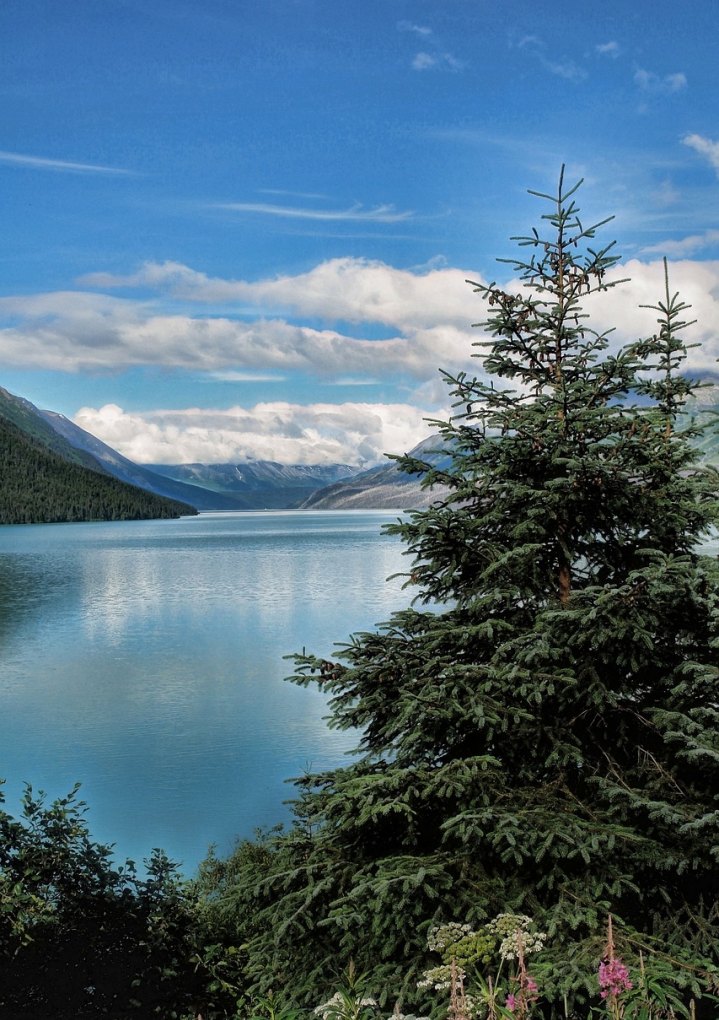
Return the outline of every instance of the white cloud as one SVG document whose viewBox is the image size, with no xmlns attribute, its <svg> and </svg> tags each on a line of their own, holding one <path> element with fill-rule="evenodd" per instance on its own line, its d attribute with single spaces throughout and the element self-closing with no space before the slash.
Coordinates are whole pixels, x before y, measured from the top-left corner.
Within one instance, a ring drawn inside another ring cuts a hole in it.
<svg viewBox="0 0 719 1020">
<path fill-rule="evenodd" d="M 615 345 L 650 335 L 657 330 L 658 313 L 642 306 L 656 306 L 664 297 L 664 266 L 662 260 L 648 262 L 632 259 L 613 269 L 608 275 L 607 280 L 629 277 L 629 282 L 585 300 L 583 305 L 590 314 L 593 328 L 600 330 L 616 327 L 612 341 Z M 687 369 L 701 376 L 716 375 L 719 356 L 719 261 L 698 261 L 685 259 L 669 262 L 669 281 L 671 294 L 678 292 L 682 300 L 692 306 L 684 318 L 698 320 L 686 332 L 686 342 L 699 344 L 688 352 Z"/>
<path fill-rule="evenodd" d="M 457 72 L 461 70 L 466 66 L 466 62 L 459 59 L 449 52 L 440 52 L 430 53 L 422 51 L 416 54 L 412 61 L 412 68 L 419 71 L 430 70 L 434 69 L 439 70 L 446 70 Z"/>
<path fill-rule="evenodd" d="M 686 75 L 682 72 L 668 74 L 662 77 L 653 72 L 640 68 L 635 72 L 634 79 L 635 83 L 642 92 L 653 95 L 665 95 L 677 93 L 688 86 Z"/>
<path fill-rule="evenodd" d="M 351 221 L 356 222 L 393 223 L 402 222 L 412 218 L 414 214 L 412 211 L 397 211 L 393 205 L 385 204 L 366 210 L 359 203 L 345 210 L 326 210 L 284 206 L 265 203 L 240 203 L 214 203 L 212 207 L 234 212 L 246 212 L 284 218 L 337 222 Z"/>
<path fill-rule="evenodd" d="M 413 69 L 418 70 L 427 70 L 436 67 L 438 63 L 438 58 L 431 54 L 424 52 L 418 52 L 413 59 L 412 64 Z"/>
<path fill-rule="evenodd" d="M 408 385 L 415 390 L 437 380 L 439 367 L 454 371 L 467 367 L 478 333 L 469 325 L 485 318 L 485 306 L 465 280 L 469 272 L 443 267 L 420 272 L 398 269 L 381 262 L 346 258 L 325 261 L 305 273 L 251 281 L 216 279 L 177 263 L 149 264 L 127 277 L 95 276 L 90 279 L 99 286 L 151 287 L 157 294 L 152 301 L 123 299 L 106 293 L 62 292 L 0 299 L 0 314 L 8 324 L 0 333 L 0 356 L 6 365 L 80 371 L 110 372 L 137 365 L 177 368 L 201 374 L 218 373 L 229 379 L 288 377 L 292 372 L 329 383 L 381 380 L 388 385 Z M 643 335 L 653 329 L 651 313 L 636 311 L 636 304 L 654 302 L 662 295 L 662 262 L 634 260 L 613 271 L 615 279 L 629 274 L 633 283 L 589 302 L 602 324 L 618 327 L 618 336 Z M 719 317 L 719 262 L 682 259 L 671 264 L 672 282 L 693 305 L 699 323 L 693 335 L 705 345 L 691 355 L 692 363 L 704 367 L 718 357 Z M 167 314 L 160 301 L 164 296 L 209 308 L 200 315 L 193 309 Z M 367 324 L 384 328 L 390 335 L 382 339 L 364 339 L 362 334 Z M 241 310 L 241 317 L 212 315 L 216 302 Z M 686 255 L 698 241 L 692 237 L 676 244 L 675 255 Z M 304 325 L 306 321 L 328 323 L 327 329 Z M 716 235 L 709 231 L 699 239 L 708 244 Z"/>
<path fill-rule="evenodd" d="M 328 196 L 321 193 L 305 192 L 301 192 L 284 189 L 272 188 L 263 188 L 258 189 L 259 193 L 285 197 L 300 198 L 314 200 L 327 200 Z"/>
<path fill-rule="evenodd" d="M 538 61 L 545 70 L 554 75 L 576 83 L 584 80 L 587 76 L 587 72 L 570 59 L 551 59 L 546 56 L 546 45 L 543 39 L 535 35 L 524 35 L 517 44 L 518 49 L 527 49 Z"/>
<path fill-rule="evenodd" d="M 719 175 L 719 142 L 716 142 L 697 134 L 688 134 L 682 140 L 683 144 L 693 149 L 701 155 L 706 157 Z"/>
<path fill-rule="evenodd" d="M 257 372 L 225 371 L 215 371 L 207 373 L 207 377 L 212 380 L 221 382 L 234 383 L 240 382 L 247 383 L 280 382 L 284 381 L 286 377 L 275 374 L 264 374 Z"/>
<path fill-rule="evenodd" d="M 62 160 L 38 157 L 24 154 L 6 151 L 0 151 L 0 163 L 25 167 L 34 169 L 85 174 L 126 175 L 134 176 L 133 171 L 101 165 L 72 162 Z"/>
<path fill-rule="evenodd" d="M 413 33 L 423 37 L 428 37 L 432 35 L 432 31 L 429 27 L 417 25 L 417 24 L 404 20 L 401 20 L 397 26 L 399 31 Z"/>
<path fill-rule="evenodd" d="M 700 234 L 690 235 L 681 239 L 673 240 L 667 240 L 642 248 L 642 254 L 657 254 L 671 258 L 683 258 L 692 255 L 705 248 L 719 244 L 719 229 L 709 229 Z"/>
<path fill-rule="evenodd" d="M 418 280 L 397 270 L 399 280 L 386 280 L 380 271 L 374 292 L 366 284 L 367 306 L 363 313 L 358 303 L 362 295 L 331 294 L 331 286 L 337 275 L 331 272 L 317 280 L 308 274 L 316 292 L 302 295 L 302 277 L 269 282 L 265 293 L 261 284 L 255 298 L 277 307 L 281 302 L 301 315 L 346 318 L 356 322 L 404 320 L 400 333 L 387 339 L 367 340 L 329 329 L 315 329 L 280 318 L 259 317 L 250 322 L 231 318 L 157 313 L 150 304 L 85 293 L 62 293 L 0 299 L 0 315 L 23 320 L 0 331 L 0 355 L 6 364 L 66 371 L 115 371 L 135 365 L 175 367 L 202 373 L 234 371 L 276 375 L 295 371 L 326 379 L 354 376 L 382 377 L 396 382 L 402 376 L 422 380 L 435 373 L 440 365 L 452 367 L 464 362 L 471 338 L 470 288 L 464 285 L 467 313 L 462 316 L 451 305 L 451 296 L 429 291 L 423 306 L 420 293 L 415 299 Z M 410 286 L 404 296 L 392 292 L 405 276 Z M 471 305 L 476 317 L 479 302 Z"/>
<path fill-rule="evenodd" d="M 91 274 L 80 279 L 82 284 L 104 288 L 149 287 L 182 299 L 207 303 L 236 301 L 266 312 L 269 308 L 284 313 L 336 321 L 379 324 L 403 331 L 447 325 L 463 328 L 481 316 L 481 304 L 466 282 L 469 272 L 442 266 L 419 271 L 399 269 L 378 261 L 345 257 L 322 262 L 306 273 L 265 279 L 253 282 L 212 278 L 179 263 L 147 263 L 132 275 Z"/>
<path fill-rule="evenodd" d="M 237 406 L 224 410 L 193 408 L 178 410 L 167 409 L 136 413 L 127 412 L 114 403 L 99 408 L 83 407 L 74 416 L 75 423 L 134 461 L 140 463 L 223 463 L 252 459 L 274 460 L 284 463 L 345 463 L 357 466 L 381 461 L 385 452 L 404 453 L 429 434 L 430 428 L 424 420 L 428 413 L 413 405 L 359 403 L 298 405 L 285 402 L 267 402 L 248 407 Z"/>
<path fill-rule="evenodd" d="M 554 75 L 563 78 L 568 81 L 577 82 L 584 80 L 587 76 L 587 72 L 573 61 L 569 60 L 565 61 L 552 61 L 542 57 L 541 62 L 542 66 L 548 71 Z"/>
<path fill-rule="evenodd" d="M 595 50 L 597 54 L 615 59 L 619 56 L 620 50 L 619 44 L 613 40 L 606 43 L 596 45 Z"/>
</svg>

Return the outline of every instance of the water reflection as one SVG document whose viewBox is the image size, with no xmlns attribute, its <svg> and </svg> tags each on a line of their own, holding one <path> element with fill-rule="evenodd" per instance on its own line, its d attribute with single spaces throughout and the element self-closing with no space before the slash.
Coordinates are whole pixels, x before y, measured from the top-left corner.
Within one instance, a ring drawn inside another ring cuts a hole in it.
<svg viewBox="0 0 719 1020">
<path fill-rule="evenodd" d="M 328 656 L 351 631 L 368 628 L 408 602 L 399 579 L 385 584 L 386 576 L 405 567 L 399 543 L 380 534 L 379 525 L 395 514 L 356 513 L 208 515 L 174 522 L 144 522 L 0 529 L 0 559 L 6 583 L 0 588 L 0 616 L 3 621 L 3 671 L 0 680 L 0 776 L 6 776 L 11 797 L 26 779 L 56 796 L 81 779 L 95 835 L 118 843 L 119 852 L 141 859 L 156 844 L 193 865 L 212 840 L 226 848 L 234 835 L 279 820 L 282 801 L 292 794 L 283 781 L 308 767 L 323 768 L 338 763 L 354 738 L 325 728 L 323 695 L 282 682 L 290 668 L 281 656 L 305 646 Z"/>
</svg>

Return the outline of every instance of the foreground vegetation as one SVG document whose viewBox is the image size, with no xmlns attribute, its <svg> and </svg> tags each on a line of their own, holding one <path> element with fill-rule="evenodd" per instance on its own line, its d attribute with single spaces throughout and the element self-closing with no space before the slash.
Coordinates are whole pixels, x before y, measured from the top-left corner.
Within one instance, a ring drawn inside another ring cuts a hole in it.
<svg viewBox="0 0 719 1020">
<path fill-rule="evenodd" d="M 590 327 L 579 301 L 614 285 L 606 275 L 617 260 L 610 246 L 593 248 L 596 226 L 583 227 L 572 190 L 560 180 L 557 196 L 544 196 L 546 233 L 518 239 L 528 258 L 510 263 L 524 287 L 475 286 L 490 309 L 479 351 L 490 384 L 466 374 L 448 378 L 457 413 L 438 427 L 437 446 L 450 458 L 433 465 L 399 457 L 399 465 L 445 487 L 434 506 L 392 526 L 414 555 L 415 608 L 397 614 L 377 632 L 355 635 L 331 663 L 305 654 L 295 657 L 295 682 L 318 683 L 331 694 L 331 724 L 363 733 L 354 765 L 298 780 L 293 825 L 241 844 L 226 861 L 209 856 L 192 882 L 181 886 L 163 857 L 151 862 L 148 881 L 109 867 L 107 852 L 92 845 L 72 802 L 46 810 L 29 798 L 26 824 L 2 818 L 0 944 L 17 990 L 4 1003 L 18 1015 L 24 982 L 39 1001 L 53 990 L 48 958 L 64 976 L 77 954 L 77 999 L 73 1015 L 250 1016 L 294 1020 L 308 1008 L 331 1020 L 366 1020 L 393 1012 L 453 1017 L 714 1017 L 719 979 L 719 705 L 719 567 L 696 550 L 719 517 L 716 472 L 698 463 L 694 442 L 700 427 L 681 416 L 696 384 L 685 376 L 684 306 L 667 285 L 655 309 L 656 333 L 619 349 Z"/>
</svg>

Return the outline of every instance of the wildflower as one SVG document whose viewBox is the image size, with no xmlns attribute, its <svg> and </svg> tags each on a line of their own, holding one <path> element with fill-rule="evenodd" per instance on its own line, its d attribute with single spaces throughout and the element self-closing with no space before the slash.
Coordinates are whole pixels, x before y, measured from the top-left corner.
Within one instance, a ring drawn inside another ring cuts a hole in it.
<svg viewBox="0 0 719 1020">
<path fill-rule="evenodd" d="M 504 913 L 499 915 L 487 924 L 486 928 L 501 940 L 499 948 L 500 957 L 504 960 L 518 959 L 520 955 L 525 956 L 542 950 L 547 937 L 546 933 L 535 933 L 528 930 L 533 921 L 528 915 Z"/>
<path fill-rule="evenodd" d="M 531 933 L 525 930 L 517 929 L 502 940 L 499 949 L 500 956 L 505 960 L 517 959 L 521 952 L 524 956 L 542 951 L 547 937 L 546 933 Z"/>
<path fill-rule="evenodd" d="M 440 926 L 436 926 L 431 929 L 428 934 L 427 944 L 429 951 L 439 952 L 468 936 L 472 936 L 476 934 L 469 924 L 463 924 L 456 922 L 449 922 Z"/>
<path fill-rule="evenodd" d="M 512 993 L 508 993 L 505 1004 L 507 1009 L 511 1012 L 514 1012 L 517 1003 L 515 995 Z"/>
<path fill-rule="evenodd" d="M 315 1008 L 313 1013 L 324 1020 L 341 1020 L 346 1017 L 356 1015 L 362 1007 L 373 1007 L 377 1006 L 376 1000 L 369 998 L 356 998 L 337 992 L 326 1002 Z"/>
<path fill-rule="evenodd" d="M 629 990 L 634 986 L 629 977 L 628 967 L 618 957 L 602 960 L 599 969 L 599 976 L 600 996 L 604 1001 L 609 997 L 615 998 L 625 990 Z"/>
<path fill-rule="evenodd" d="M 422 979 L 416 983 L 418 988 L 433 988 L 436 990 L 447 990 L 452 988 L 452 965 L 441 965 L 425 971 Z M 462 969 L 456 969 L 456 980 L 463 981 L 466 975 Z"/>
</svg>

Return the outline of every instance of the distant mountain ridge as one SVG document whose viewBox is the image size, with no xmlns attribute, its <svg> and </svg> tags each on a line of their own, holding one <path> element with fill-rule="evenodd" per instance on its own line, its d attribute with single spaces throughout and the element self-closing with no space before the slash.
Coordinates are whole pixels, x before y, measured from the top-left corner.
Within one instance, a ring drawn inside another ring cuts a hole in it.
<svg viewBox="0 0 719 1020">
<path fill-rule="evenodd" d="M 89 454 L 110 474 L 119 479 L 159 495 L 188 502 L 200 510 L 235 510 L 250 509 L 240 500 L 224 496 L 220 493 L 208 492 L 206 488 L 177 481 L 160 474 L 145 466 L 136 464 L 59 413 L 45 410 L 37 410 L 39 414 L 49 426 L 75 449 Z"/>
<path fill-rule="evenodd" d="M 287 465 L 271 461 L 250 461 L 238 463 L 212 464 L 148 465 L 149 469 L 154 473 L 195 487 L 199 486 L 241 501 L 244 509 L 284 509 L 297 508 L 317 490 L 351 477 L 355 469 L 343 464 L 301 464 Z"/>
<path fill-rule="evenodd" d="M 412 509 L 426 507 L 444 494 L 442 487 L 422 488 L 421 475 L 402 472 L 392 460 L 359 472 L 345 464 L 317 465 L 287 465 L 271 461 L 255 461 L 219 464 L 137 465 L 57 412 L 40 410 L 28 401 L 0 387 L 0 415 L 65 461 L 114 478 L 159 496 L 184 503 L 201 510 L 318 509 Z M 441 436 L 431 435 L 409 451 L 409 455 L 441 467 L 450 455 L 441 449 Z M 717 420 L 718 387 L 711 394 L 701 391 L 702 399 L 693 401 L 686 411 L 686 417 L 696 416 L 700 420 Z M 703 459 L 712 464 L 719 464 L 719 429 L 712 429 L 698 443 Z"/>
<path fill-rule="evenodd" d="M 65 461 L 102 474 L 161 497 L 181 502 L 194 509 L 205 511 L 237 511 L 296 508 L 316 490 L 352 474 L 353 468 L 343 464 L 317 465 L 286 465 L 269 461 L 207 465 L 139 465 L 124 456 L 56 411 L 39 409 L 29 401 L 0 387 L 0 417 L 15 425 L 26 435 L 38 441 Z"/>
<path fill-rule="evenodd" d="M 394 462 L 390 461 L 358 473 L 347 479 L 331 485 L 312 494 L 302 505 L 302 509 L 414 509 L 428 507 L 446 491 L 443 487 L 422 488 L 422 474 L 409 474 L 400 470 Z M 439 467 L 449 462 L 449 454 L 441 448 L 441 437 L 431 435 L 409 451 L 409 455 Z"/>
</svg>

